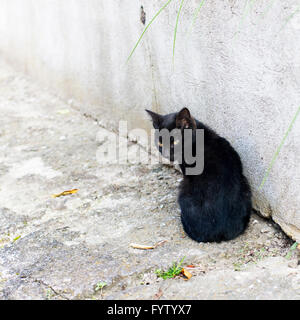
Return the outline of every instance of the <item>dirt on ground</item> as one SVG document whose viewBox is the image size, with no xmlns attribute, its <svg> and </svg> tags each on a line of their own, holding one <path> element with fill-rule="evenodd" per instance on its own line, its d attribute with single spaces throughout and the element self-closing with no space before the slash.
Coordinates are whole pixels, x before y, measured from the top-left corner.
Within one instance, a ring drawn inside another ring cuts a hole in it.
<svg viewBox="0 0 300 320">
<path fill-rule="evenodd" d="M 299 251 L 277 225 L 253 213 L 249 226 L 244 234 L 232 241 L 219 243 L 197 243 L 186 236 L 182 228 L 177 200 L 177 191 L 182 175 L 172 167 L 160 164 L 99 164 L 96 155 L 99 144 L 97 137 L 107 134 L 107 129 L 99 126 L 99 122 L 82 114 L 70 104 L 64 102 L 32 81 L 9 67 L 1 60 L 0 68 L 0 299 L 300 299 L 300 282 Z M 158 276 L 157 270 L 165 271 L 178 261 L 193 276 L 188 280 L 182 275 L 166 280 Z M 51 195 L 78 188 L 77 193 L 55 198 Z M 153 249 L 143 250 L 135 248 L 131 244 L 154 246 Z"/>
</svg>

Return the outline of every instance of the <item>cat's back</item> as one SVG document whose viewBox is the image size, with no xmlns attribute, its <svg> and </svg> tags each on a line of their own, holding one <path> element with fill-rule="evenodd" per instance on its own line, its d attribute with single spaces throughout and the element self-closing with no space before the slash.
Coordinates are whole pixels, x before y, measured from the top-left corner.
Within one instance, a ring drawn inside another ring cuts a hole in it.
<svg viewBox="0 0 300 320">
<path fill-rule="evenodd" d="M 195 176 L 185 176 L 181 184 L 178 200 L 181 208 L 181 218 L 184 229 L 191 238 L 199 242 L 207 242 L 227 240 L 233 239 L 243 232 L 248 224 L 251 212 L 251 191 L 247 180 L 243 174 L 242 165 L 239 155 L 229 142 L 224 138 L 217 134 L 209 128 L 201 124 L 201 129 L 204 129 L 204 169 L 201 175 Z"/>
<path fill-rule="evenodd" d="M 237 176 L 241 176 L 243 171 L 242 164 L 240 157 L 238 153 L 226 138 L 222 137 L 210 128 L 197 120 L 197 129 L 204 129 L 204 170 L 202 174 L 202 178 L 214 176 L 220 179 L 224 178 L 226 180 L 230 179 Z"/>
</svg>

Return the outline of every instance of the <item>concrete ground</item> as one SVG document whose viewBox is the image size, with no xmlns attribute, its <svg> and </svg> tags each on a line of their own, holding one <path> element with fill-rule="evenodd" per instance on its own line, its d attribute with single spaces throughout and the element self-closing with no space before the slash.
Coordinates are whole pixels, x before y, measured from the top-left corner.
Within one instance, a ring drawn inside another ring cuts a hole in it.
<svg viewBox="0 0 300 320">
<path fill-rule="evenodd" d="M 243 235 L 232 241 L 223 243 L 199 244 L 185 236 L 180 221 L 180 212 L 176 203 L 177 187 L 181 179 L 181 173 L 165 165 L 100 165 L 96 160 L 96 152 L 99 145 L 95 136 L 106 132 L 95 120 L 80 113 L 69 104 L 65 103 L 22 75 L 17 73 L 1 61 L 0 68 L 0 299 L 300 299 L 300 281 L 299 250 L 289 250 L 293 244 L 276 225 L 253 214 L 249 227 Z M 183 266 L 193 275 L 188 281 L 181 276 L 165 280 L 156 276 L 156 269 L 167 269 L 184 257 Z M 142 245 L 160 245 L 150 250 L 141 250 L 130 247 L 131 242 Z M 56 198 L 51 195 L 75 188 L 79 191 L 72 195 Z"/>
</svg>

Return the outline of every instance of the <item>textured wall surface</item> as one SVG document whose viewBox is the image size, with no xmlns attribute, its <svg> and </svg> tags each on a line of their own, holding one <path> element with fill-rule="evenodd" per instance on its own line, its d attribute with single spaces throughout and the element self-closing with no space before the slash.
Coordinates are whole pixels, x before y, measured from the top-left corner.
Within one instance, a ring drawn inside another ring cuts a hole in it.
<svg viewBox="0 0 300 320">
<path fill-rule="evenodd" d="M 0 53 L 17 68 L 22 70 L 56 92 L 66 100 L 72 100 L 82 111 L 99 119 L 128 119 L 132 126 L 150 128 L 144 109 L 148 108 L 163 113 L 174 111 L 184 106 L 188 106 L 196 118 L 206 123 L 230 141 L 240 154 L 254 193 L 255 207 L 264 215 L 273 217 L 289 235 L 300 242 L 300 149 L 299 145 L 300 131 L 300 116 L 294 123 L 262 188 L 258 188 L 300 105 L 300 19 L 299 4 L 293 0 L 271 1 L 251 1 L 215 0 L 205 1 L 192 28 L 193 15 L 201 0 L 186 0 L 180 14 L 173 65 L 172 52 L 174 29 L 180 1 L 173 0 L 150 27 L 128 63 L 126 59 L 145 26 L 140 22 L 140 5 L 144 6 L 147 23 L 166 1 L 117 0 L 108 1 L 88 0 L 43 0 L 0 0 Z"/>
</svg>

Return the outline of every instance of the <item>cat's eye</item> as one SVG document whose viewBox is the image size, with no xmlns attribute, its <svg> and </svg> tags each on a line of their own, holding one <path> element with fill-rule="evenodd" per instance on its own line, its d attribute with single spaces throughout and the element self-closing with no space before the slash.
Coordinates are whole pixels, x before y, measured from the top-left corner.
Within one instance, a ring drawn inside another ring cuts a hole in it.
<svg viewBox="0 0 300 320">
<path fill-rule="evenodd" d="M 180 140 L 175 140 L 173 144 L 175 145 L 179 144 Z M 163 147 L 163 143 L 159 142 L 158 141 L 158 146 L 161 147 Z"/>
</svg>

